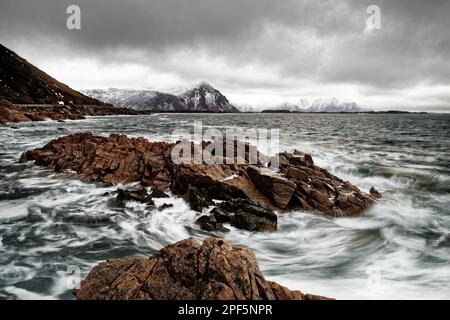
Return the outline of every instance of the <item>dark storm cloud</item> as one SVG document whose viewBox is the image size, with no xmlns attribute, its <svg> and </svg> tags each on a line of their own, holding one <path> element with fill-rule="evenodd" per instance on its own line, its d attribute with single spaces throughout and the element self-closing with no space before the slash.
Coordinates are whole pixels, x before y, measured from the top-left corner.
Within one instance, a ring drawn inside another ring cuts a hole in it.
<svg viewBox="0 0 450 320">
<path fill-rule="evenodd" d="M 2 0 L 0 4 L 0 38 L 2 43 L 14 45 L 26 43 L 46 55 L 52 55 L 52 50 L 44 48 L 50 44 L 58 44 L 66 49 L 65 54 L 77 56 L 83 55 L 104 62 L 125 63 L 132 62 L 150 67 L 157 72 L 171 72 L 184 79 L 212 78 L 217 84 L 246 89 L 263 88 L 278 90 L 282 87 L 294 87 L 308 81 L 314 86 L 341 84 L 353 85 L 360 92 L 369 92 L 376 96 L 422 85 L 450 86 L 450 1 L 420 1 L 416 0 L 374 1 L 250 0 L 89 0 L 70 1 L 44 0 Z M 69 4 L 79 4 L 82 11 L 82 31 L 70 31 L 65 28 L 66 9 Z M 373 3 L 381 7 L 381 30 L 365 32 L 366 8 Z M 244 76 L 240 69 L 252 65 L 254 70 L 266 70 L 260 75 Z M 201 57 L 212 63 L 210 67 L 196 65 Z M 440 101 L 448 101 L 449 95 L 441 97 Z M 223 63 L 214 70 L 217 61 Z"/>
</svg>

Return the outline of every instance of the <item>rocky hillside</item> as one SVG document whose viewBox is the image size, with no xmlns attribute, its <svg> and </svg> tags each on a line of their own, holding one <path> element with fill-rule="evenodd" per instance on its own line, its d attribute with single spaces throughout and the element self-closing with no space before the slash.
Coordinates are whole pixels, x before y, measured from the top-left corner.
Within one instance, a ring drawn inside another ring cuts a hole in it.
<svg viewBox="0 0 450 320">
<path fill-rule="evenodd" d="M 78 120 L 83 119 L 87 116 L 98 116 L 123 115 L 135 115 L 138 113 L 133 110 L 113 107 L 109 105 L 100 106 L 86 105 L 66 105 L 62 106 L 54 105 L 44 107 L 40 106 L 17 106 L 13 105 L 8 101 L 0 99 L 0 124 L 52 120 L 58 121 L 69 120 Z"/>
<path fill-rule="evenodd" d="M 85 90 L 83 92 L 90 97 L 110 103 L 117 107 L 122 107 L 129 108 L 140 111 L 163 112 L 201 112 L 224 113 L 230 113 L 239 112 L 237 108 L 230 103 L 225 96 L 221 94 L 218 90 L 206 83 L 201 83 L 179 95 L 170 94 L 152 90 L 113 89 L 101 90 L 102 89 Z"/>
<path fill-rule="evenodd" d="M 0 44 L 0 100 L 4 99 L 14 104 L 56 104 L 60 101 L 73 105 L 104 105 L 104 103 L 86 96 L 79 92 L 58 81 L 33 65 L 26 60 L 7 48 Z"/>
</svg>

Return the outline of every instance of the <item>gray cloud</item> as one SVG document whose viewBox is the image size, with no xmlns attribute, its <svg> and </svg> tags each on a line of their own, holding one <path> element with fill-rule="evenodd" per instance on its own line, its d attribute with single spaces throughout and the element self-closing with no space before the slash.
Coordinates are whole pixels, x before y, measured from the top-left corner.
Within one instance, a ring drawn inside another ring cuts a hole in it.
<svg viewBox="0 0 450 320">
<path fill-rule="evenodd" d="M 34 59 L 58 73 L 58 68 L 50 62 L 63 64 L 84 56 L 96 62 L 99 69 L 124 68 L 130 64 L 148 71 L 147 77 L 129 75 L 131 87 L 141 80 L 142 86 L 153 85 L 161 79 L 176 79 L 177 84 L 186 84 L 204 79 L 213 83 L 239 100 L 264 92 L 279 98 L 301 96 L 338 96 L 358 99 L 371 107 L 403 105 L 413 108 L 430 106 L 442 108 L 450 101 L 442 88 L 450 87 L 450 18 L 450 2 L 409 0 L 379 1 L 245 0 L 131 0 L 127 1 L 109 0 L 62 0 L 3 0 L 0 4 L 0 38 L 3 43 Z M 82 10 L 82 31 L 70 31 L 65 28 L 66 9 L 69 4 L 79 4 Z M 365 32 L 366 9 L 369 4 L 381 5 L 382 30 Z M 85 87 L 77 77 L 66 74 L 62 75 L 67 83 Z M 104 80 L 105 85 L 114 84 L 109 71 Z M 102 77 L 97 74 L 95 84 L 102 85 Z M 86 72 L 81 64 L 75 68 L 79 72 Z M 94 83 L 86 76 L 86 85 Z M 417 97 L 418 91 L 422 90 L 422 95 Z"/>
</svg>

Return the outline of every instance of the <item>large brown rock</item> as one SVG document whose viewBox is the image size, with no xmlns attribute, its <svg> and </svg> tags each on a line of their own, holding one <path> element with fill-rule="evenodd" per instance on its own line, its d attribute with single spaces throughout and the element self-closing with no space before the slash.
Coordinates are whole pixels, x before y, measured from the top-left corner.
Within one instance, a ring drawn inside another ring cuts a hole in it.
<svg viewBox="0 0 450 320">
<path fill-rule="evenodd" d="M 267 281 L 259 269 L 255 256 L 251 250 L 244 248 L 234 247 L 227 241 L 217 238 L 208 238 L 202 244 L 192 239 L 187 239 L 164 248 L 148 259 L 117 259 L 101 263 L 93 268 L 88 275 L 82 282 L 79 289 L 74 290 L 75 297 L 79 300 L 191 300 L 197 299 L 208 300 L 319 300 L 327 298 L 290 290 L 276 283 Z"/>
<path fill-rule="evenodd" d="M 280 171 L 288 179 L 296 184 L 296 188 L 289 204 L 289 208 L 300 208 L 308 211 L 315 210 L 327 215 L 335 217 L 350 216 L 354 216 L 359 214 L 374 204 L 375 200 L 381 196 L 377 191 L 373 188 L 370 194 L 365 194 L 354 185 L 335 176 L 326 170 L 315 165 L 310 155 L 298 153 L 292 154 L 284 152 L 279 155 Z"/>
<path fill-rule="evenodd" d="M 140 181 L 145 185 L 166 189 L 170 187 L 169 163 L 168 159 L 172 145 L 162 142 L 156 142 L 152 143 L 143 138 L 129 138 L 124 135 L 113 134 L 108 137 L 95 137 L 90 133 L 80 133 L 63 137 L 52 141 L 40 149 L 29 151 L 23 154 L 20 161 L 26 161 L 35 160 L 36 164 L 52 168 L 56 171 L 70 169 L 82 174 L 90 180 L 102 182 L 113 185 Z"/>
</svg>

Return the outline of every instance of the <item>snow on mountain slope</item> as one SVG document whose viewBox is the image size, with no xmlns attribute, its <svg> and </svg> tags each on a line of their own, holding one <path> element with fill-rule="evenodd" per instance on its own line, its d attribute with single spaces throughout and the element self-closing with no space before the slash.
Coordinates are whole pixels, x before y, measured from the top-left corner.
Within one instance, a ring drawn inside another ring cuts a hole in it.
<svg viewBox="0 0 450 320">
<path fill-rule="evenodd" d="M 218 90 L 206 83 L 200 83 L 192 89 L 187 91 L 178 97 L 183 100 L 188 110 L 193 111 L 223 112 L 239 112 L 234 106 L 230 104 L 226 97 L 221 94 Z"/>
<path fill-rule="evenodd" d="M 227 100 L 227 98 L 209 84 L 203 82 L 177 95 L 173 93 L 164 93 L 149 89 L 138 90 L 130 89 L 111 89 L 103 90 L 99 89 L 87 90 L 81 91 L 88 96 L 112 104 L 117 107 L 123 107 L 130 108 L 141 111 L 164 112 L 214 112 L 219 113 L 228 112 L 232 113 L 237 112 L 256 112 L 261 111 L 259 108 L 248 105 L 243 105 L 237 108 Z M 330 99 L 317 99 L 310 103 L 305 99 L 301 99 L 297 104 L 289 103 L 284 103 L 272 108 L 272 106 L 266 109 L 277 111 L 304 112 L 359 112 L 364 111 L 354 102 L 341 102 L 335 98 Z"/>
<path fill-rule="evenodd" d="M 313 102 L 310 107 L 306 109 L 309 112 L 360 112 L 363 110 L 354 102 L 346 102 L 342 103 L 335 98 L 331 99 L 318 99 Z"/>
<path fill-rule="evenodd" d="M 294 112 L 360 112 L 363 110 L 354 102 L 346 102 L 342 103 L 335 98 L 331 99 L 317 99 L 310 104 L 309 104 L 307 100 L 303 99 L 297 104 L 285 103 L 278 106 L 271 110 L 280 110 Z"/>
<path fill-rule="evenodd" d="M 96 89 L 82 91 L 87 95 L 91 97 L 95 97 L 104 101 L 112 104 L 117 107 L 124 107 L 142 111 L 166 112 L 166 111 L 189 112 L 239 112 L 234 106 L 230 104 L 226 97 L 221 94 L 218 90 L 206 83 L 200 83 L 193 88 L 184 92 L 178 96 L 147 89 L 143 90 L 121 89 L 110 89 L 106 90 Z"/>
<path fill-rule="evenodd" d="M 145 90 L 123 89 L 110 88 L 106 90 L 99 89 L 85 90 L 82 92 L 91 97 L 95 97 L 101 100 L 112 104 L 117 107 L 123 107 L 138 110 L 153 110 L 156 108 L 160 108 L 165 110 L 174 111 L 177 107 L 177 103 L 172 104 L 176 98 L 153 90 Z"/>
</svg>

